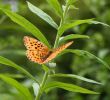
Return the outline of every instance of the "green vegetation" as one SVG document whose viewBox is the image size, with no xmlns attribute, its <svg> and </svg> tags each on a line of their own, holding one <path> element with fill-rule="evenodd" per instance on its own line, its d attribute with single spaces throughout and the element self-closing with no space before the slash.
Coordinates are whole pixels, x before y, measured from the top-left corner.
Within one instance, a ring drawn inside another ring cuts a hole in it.
<svg viewBox="0 0 110 100">
<path fill-rule="evenodd" d="M 37 1 L 33 0 L 25 2 L 26 1 L 16 1 L 18 0 L 13 1 L 1 0 L 0 3 L 0 80 L 0 97 L 4 100 L 49 100 L 93 100 L 97 100 L 104 99 L 109 100 L 110 96 L 109 88 L 110 86 L 109 82 L 110 78 L 109 76 L 110 70 L 110 66 L 109 68 L 110 62 L 110 42 L 109 35 L 110 28 L 109 23 L 110 25 L 110 8 L 109 1 L 101 0 L 99 3 L 99 0 L 93 1 L 95 0 L 83 0 L 85 1 L 77 0 L 45 0 Z M 40 65 L 29 60 L 27 58 L 25 54 L 26 51 L 23 42 L 23 38 L 25 35 L 33 37 L 37 39 L 46 45 L 49 49 L 53 49 L 57 48 L 61 45 L 66 43 L 69 41 L 75 41 L 69 49 L 66 49 L 62 52 L 52 61 L 45 64 Z"/>
</svg>

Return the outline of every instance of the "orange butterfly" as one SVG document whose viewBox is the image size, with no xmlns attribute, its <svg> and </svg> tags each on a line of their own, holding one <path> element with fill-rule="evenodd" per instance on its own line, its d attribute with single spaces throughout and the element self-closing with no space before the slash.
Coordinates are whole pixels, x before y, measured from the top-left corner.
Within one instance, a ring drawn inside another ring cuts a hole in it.
<svg viewBox="0 0 110 100">
<path fill-rule="evenodd" d="M 67 43 L 63 45 L 58 48 L 55 49 L 51 51 L 50 49 L 49 51 L 49 48 L 41 42 L 33 38 L 28 36 L 24 36 L 24 45 L 25 45 L 27 49 L 26 54 L 29 60 L 30 60 L 36 63 L 43 64 L 48 62 L 53 59 L 61 52 L 73 43 L 73 41 Z"/>
</svg>

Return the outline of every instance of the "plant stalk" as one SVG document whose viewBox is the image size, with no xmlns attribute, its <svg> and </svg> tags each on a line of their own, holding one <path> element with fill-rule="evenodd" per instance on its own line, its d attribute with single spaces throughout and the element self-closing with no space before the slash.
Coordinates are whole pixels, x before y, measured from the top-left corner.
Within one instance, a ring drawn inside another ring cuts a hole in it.
<svg viewBox="0 0 110 100">
<path fill-rule="evenodd" d="M 41 84 L 37 95 L 35 99 L 36 100 L 40 100 L 40 96 L 41 97 L 43 90 L 44 85 L 45 86 L 46 81 L 48 77 L 48 73 L 49 74 L 46 70 L 45 73 L 43 77 L 42 83 Z"/>
<path fill-rule="evenodd" d="M 60 25 L 59 25 L 57 34 L 54 46 L 54 48 L 57 48 L 59 41 L 59 37 L 60 39 L 59 34 L 59 28 L 64 24 L 65 18 L 66 15 L 68 11 L 69 5 L 66 4 L 66 7 L 61 18 Z M 39 100 L 41 95 L 42 95 L 43 89 L 43 88 L 45 85 L 46 81 L 48 77 L 48 71 L 45 71 L 45 73 L 41 84 L 39 90 L 38 94 L 35 99 L 35 100 Z"/>
<path fill-rule="evenodd" d="M 61 18 L 60 24 L 58 28 L 57 34 L 54 46 L 54 48 L 57 48 L 59 41 L 60 36 L 59 35 L 59 28 L 64 24 L 66 15 L 68 11 L 69 6 L 66 2 L 66 6 L 65 4 L 66 7 Z"/>
</svg>

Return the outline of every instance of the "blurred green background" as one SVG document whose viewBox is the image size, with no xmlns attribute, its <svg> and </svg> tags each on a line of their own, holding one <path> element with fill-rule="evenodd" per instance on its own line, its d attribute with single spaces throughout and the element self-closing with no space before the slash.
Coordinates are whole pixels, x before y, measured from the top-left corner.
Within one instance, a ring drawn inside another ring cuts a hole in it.
<svg viewBox="0 0 110 100">
<path fill-rule="evenodd" d="M 80 86 L 100 92 L 100 94 L 98 95 L 89 95 L 69 92 L 61 89 L 55 89 L 48 93 L 48 95 L 44 94 L 43 95 L 41 99 L 42 100 L 110 100 L 110 71 L 93 59 L 91 61 L 90 59 L 71 54 L 65 54 L 57 59 L 56 61 L 57 65 L 56 72 L 65 73 L 71 73 L 83 76 L 103 83 L 103 85 L 96 85 L 84 82 L 77 80 L 69 80 L 72 82 Z M 40 66 L 40 65 L 31 62 L 26 58 L 25 53 L 25 49 L 22 38 L 26 35 L 32 36 L 31 35 L 31 34 L 21 27 L 13 22 L 2 12 L 0 12 L 0 55 L 5 57 L 22 66 L 26 69 L 32 74 L 39 78 L 39 80 L 42 75 L 42 70 Z M 64 35 L 70 34 L 71 33 L 76 34 L 80 34 L 89 35 L 91 39 L 80 39 L 74 40 L 75 42 L 71 47 L 71 48 L 76 49 L 82 49 L 90 52 L 99 57 L 109 64 L 110 66 L 110 28 L 99 25 L 93 25 L 83 24 L 67 31 Z M 99 21 L 102 22 L 106 23 L 110 26 L 110 0 L 77 0 L 79 1 L 75 3 L 75 6 L 79 9 L 70 10 L 68 14 L 72 20 L 73 19 L 83 19 L 94 18 Z M 15 12 L 23 16 L 39 28 L 46 37 L 51 44 L 53 46 L 56 34 L 56 30 L 52 28 L 52 27 L 37 16 L 31 12 L 29 10 L 26 3 L 26 0 L 4 0 L 0 0 L 0 7 L 2 7 L 10 9 Z M 12 87 L 7 84 L 1 80 L 0 81 L 0 100 L 22 100 L 22 98 L 20 98 L 20 94 Z M 9 74 L 12 76 L 16 77 L 17 80 L 26 86 L 29 87 L 33 94 L 32 86 L 31 88 L 32 82 L 32 81 L 23 76 L 20 72 L 12 68 L 8 68 L 7 66 L 1 65 L 0 66 L 0 73 Z M 59 24 L 60 19 L 57 16 L 45 0 L 27 0 L 28 1 L 40 8 L 47 13 Z M 64 4 L 64 0 L 59 0 L 60 4 Z"/>
</svg>

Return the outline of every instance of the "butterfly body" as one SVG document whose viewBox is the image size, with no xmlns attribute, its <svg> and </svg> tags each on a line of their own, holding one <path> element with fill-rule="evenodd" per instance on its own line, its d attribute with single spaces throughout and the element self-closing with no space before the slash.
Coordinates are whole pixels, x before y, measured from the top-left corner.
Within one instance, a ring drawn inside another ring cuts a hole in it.
<svg viewBox="0 0 110 100">
<path fill-rule="evenodd" d="M 73 43 L 73 41 L 69 42 L 68 43 L 61 46 L 60 47 L 53 50 L 51 50 L 45 45 L 41 42 L 36 39 L 33 38 L 28 36 L 25 36 L 24 39 L 24 45 L 25 45 L 27 49 L 26 54 L 29 60 L 30 60 L 36 63 L 43 64 L 48 62 L 53 59 L 62 51 Z"/>
</svg>

